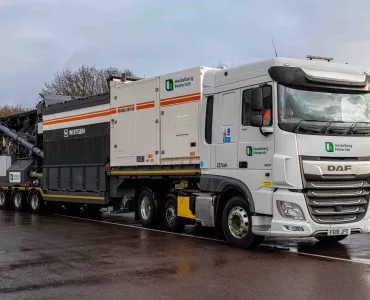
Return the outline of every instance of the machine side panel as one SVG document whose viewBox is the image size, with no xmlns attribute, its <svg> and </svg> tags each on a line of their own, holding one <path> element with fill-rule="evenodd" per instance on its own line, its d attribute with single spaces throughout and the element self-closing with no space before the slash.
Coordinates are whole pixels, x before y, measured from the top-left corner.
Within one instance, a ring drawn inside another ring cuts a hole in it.
<svg viewBox="0 0 370 300">
<path fill-rule="evenodd" d="M 110 115 L 116 112 L 111 110 L 109 104 L 105 104 L 107 96 L 99 101 L 92 101 L 86 102 L 85 108 L 80 106 L 84 103 L 79 103 L 78 109 L 71 110 L 69 104 L 67 111 L 55 110 L 49 110 L 49 114 L 43 117 L 43 148 L 45 153 L 43 171 L 44 175 L 43 186 L 44 190 L 62 191 L 101 192 L 107 191 L 105 167 L 109 160 L 109 150 L 110 138 L 109 134 L 110 120 Z"/>
<path fill-rule="evenodd" d="M 159 164 L 159 115 L 159 106 L 158 78 L 152 78 L 130 83 L 116 83 L 111 86 L 111 110 L 117 110 L 117 114 L 111 116 L 111 142 L 110 146 L 111 160 L 111 166 L 151 166 Z"/>
<path fill-rule="evenodd" d="M 161 165 L 199 164 L 199 117 L 201 94 L 201 88 L 203 75 L 201 66 L 194 68 L 165 75 L 160 77 L 160 97 L 161 119 Z"/>
</svg>

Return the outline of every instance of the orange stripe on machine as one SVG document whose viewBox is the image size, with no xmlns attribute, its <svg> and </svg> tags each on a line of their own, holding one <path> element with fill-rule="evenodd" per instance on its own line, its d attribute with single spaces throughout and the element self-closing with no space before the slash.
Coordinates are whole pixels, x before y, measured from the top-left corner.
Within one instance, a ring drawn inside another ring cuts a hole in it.
<svg viewBox="0 0 370 300">
<path fill-rule="evenodd" d="M 43 125 L 50 125 L 68 122 L 82 120 L 99 117 L 111 115 L 116 113 L 116 108 L 111 108 L 113 109 L 108 109 L 99 111 L 71 116 L 61 118 L 57 118 L 43 121 Z"/>
<path fill-rule="evenodd" d="M 136 109 L 139 110 L 150 108 L 151 108 L 155 107 L 155 101 L 147 101 L 149 102 L 145 102 L 137 103 L 136 105 Z"/>
<path fill-rule="evenodd" d="M 126 112 L 130 111 L 134 111 L 135 109 L 134 104 L 129 104 L 131 105 L 119 106 L 118 109 L 118 113 Z"/>
<path fill-rule="evenodd" d="M 199 91 L 198 93 L 188 94 L 179 96 L 166 98 L 162 98 L 161 101 L 164 101 L 176 99 L 185 97 L 194 96 L 200 95 Z"/>
<path fill-rule="evenodd" d="M 197 94 L 192 94 L 181 96 L 170 98 L 161 99 L 160 104 L 162 106 L 166 106 L 171 105 L 184 103 L 189 102 L 198 101 L 202 98 L 201 97 L 200 93 L 195 93 Z"/>
</svg>

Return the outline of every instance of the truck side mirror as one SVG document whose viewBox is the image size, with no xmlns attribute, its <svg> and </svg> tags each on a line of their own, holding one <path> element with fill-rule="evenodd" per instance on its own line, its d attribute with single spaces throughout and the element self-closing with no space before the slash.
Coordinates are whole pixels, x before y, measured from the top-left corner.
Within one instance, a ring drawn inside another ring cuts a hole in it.
<svg viewBox="0 0 370 300">
<path fill-rule="evenodd" d="M 263 123 L 262 116 L 262 114 L 257 114 L 259 115 L 254 115 L 250 116 L 250 125 L 254 127 L 262 127 Z"/>
<path fill-rule="evenodd" d="M 263 99 L 262 88 L 258 87 L 259 88 L 253 88 L 251 92 L 251 108 L 253 111 L 262 112 L 263 110 Z"/>
</svg>

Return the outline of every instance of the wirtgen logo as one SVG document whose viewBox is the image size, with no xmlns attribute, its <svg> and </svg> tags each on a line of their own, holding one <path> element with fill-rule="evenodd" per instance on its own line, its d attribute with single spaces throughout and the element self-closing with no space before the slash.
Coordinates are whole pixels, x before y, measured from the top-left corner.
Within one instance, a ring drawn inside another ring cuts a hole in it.
<svg viewBox="0 0 370 300">
<path fill-rule="evenodd" d="M 334 147 L 333 143 L 329 142 L 326 142 L 325 145 L 326 151 L 329 152 L 334 152 Z"/>
</svg>

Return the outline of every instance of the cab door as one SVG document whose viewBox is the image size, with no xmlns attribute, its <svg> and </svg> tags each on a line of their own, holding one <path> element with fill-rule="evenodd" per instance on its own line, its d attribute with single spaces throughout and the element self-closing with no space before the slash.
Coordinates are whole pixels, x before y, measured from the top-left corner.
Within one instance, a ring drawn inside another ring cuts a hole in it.
<svg viewBox="0 0 370 300">
<path fill-rule="evenodd" d="M 257 86 L 248 87 L 241 90 L 241 108 L 240 119 L 241 125 L 239 131 L 238 158 L 238 179 L 247 185 L 248 189 L 251 191 L 254 202 L 256 212 L 265 214 L 272 215 L 272 198 L 274 190 L 272 179 L 272 163 L 274 151 L 273 118 L 273 114 L 275 107 L 273 107 L 273 91 L 272 84 L 264 84 L 262 87 L 263 105 L 262 109 L 263 127 L 255 127 L 251 126 L 251 118 L 261 113 L 253 110 L 251 106 L 252 89 Z"/>
<path fill-rule="evenodd" d="M 214 95 L 214 107 L 212 135 L 211 158 L 211 168 L 213 169 L 212 173 L 217 175 L 235 178 L 237 177 L 237 169 L 238 164 L 237 160 L 238 156 L 239 125 L 240 99 L 240 89 L 236 89 Z"/>
<path fill-rule="evenodd" d="M 272 159 L 274 151 L 274 145 L 273 134 L 264 134 L 260 127 L 254 127 L 249 124 L 252 116 L 256 114 L 251 107 L 251 103 L 252 89 L 257 86 L 242 89 L 241 120 L 241 124 L 239 134 L 239 145 L 238 154 L 239 168 L 240 172 L 247 170 L 272 170 Z M 271 127 L 272 130 L 273 123 L 272 112 L 273 114 L 272 97 L 272 84 L 262 84 L 263 108 L 263 127 Z"/>
</svg>

